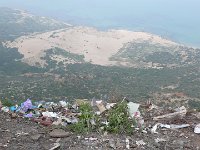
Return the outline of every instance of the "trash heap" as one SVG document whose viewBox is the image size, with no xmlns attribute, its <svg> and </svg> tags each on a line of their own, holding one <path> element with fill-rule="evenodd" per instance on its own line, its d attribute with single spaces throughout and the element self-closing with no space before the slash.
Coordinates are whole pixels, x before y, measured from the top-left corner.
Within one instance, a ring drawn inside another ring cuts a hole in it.
<svg viewBox="0 0 200 150">
<path fill-rule="evenodd" d="M 20 105 L 10 106 L 12 107 L 3 106 L 0 100 L 0 111 L 2 111 L 10 114 L 12 118 L 19 117 L 29 118 L 33 121 L 45 126 L 58 125 L 69 127 L 73 130 L 77 132 L 87 132 L 96 130 L 101 131 L 108 131 L 112 133 L 133 133 L 134 129 L 144 132 L 150 131 L 152 133 L 158 133 L 157 128 L 177 129 L 195 126 L 194 131 L 196 133 L 200 133 L 200 124 L 192 124 L 188 121 L 191 120 L 191 116 L 183 124 L 181 121 L 186 120 L 187 109 L 183 106 L 173 110 L 164 110 L 155 105 L 148 102 L 148 104 L 142 105 L 131 102 L 127 102 L 124 98 L 121 102 L 115 103 L 106 103 L 101 100 L 95 101 L 90 101 L 86 99 L 77 99 L 72 105 L 68 102 L 64 101 L 59 101 L 58 103 L 41 101 L 32 103 L 32 102 L 29 98 Z M 193 113 L 193 119 L 195 117 L 200 118 L 200 114 Z M 146 117 L 146 123 L 142 116 Z M 176 124 L 172 124 L 173 120 L 176 120 L 175 122 Z M 139 106 L 143 114 L 140 113 Z M 177 120 L 180 120 L 180 124 L 178 124 Z M 167 112 L 166 115 L 162 113 Z M 154 124 L 152 127 L 152 122 Z M 154 114 L 151 113 L 154 112 Z"/>
<path fill-rule="evenodd" d="M 147 147 L 153 143 L 148 143 L 149 137 L 154 141 L 153 145 L 161 143 L 160 148 L 163 142 L 165 144 L 163 148 L 169 148 L 173 145 L 168 144 L 175 141 L 174 145 L 179 138 L 178 145 L 189 142 L 181 140 L 189 139 L 188 135 L 195 138 L 200 132 L 200 112 L 194 110 L 190 110 L 183 106 L 176 108 L 166 108 L 157 106 L 148 101 L 142 104 L 130 102 L 124 99 L 116 103 L 108 103 L 101 100 L 93 100 L 79 99 L 72 103 L 64 101 L 54 102 L 47 102 L 41 101 L 37 102 L 33 102 L 29 99 L 28 99 L 19 105 L 11 106 L 4 106 L 0 101 L 0 112 L 8 113 L 12 119 L 19 118 L 26 118 L 41 125 L 49 127 L 56 127 L 56 129 L 50 133 L 50 136 L 56 138 L 61 138 L 66 136 L 61 129 L 66 128 L 78 133 L 101 133 L 101 135 L 106 135 L 109 133 L 115 133 L 125 135 L 135 135 L 135 142 L 132 138 L 127 138 L 123 141 L 126 145 L 126 149 L 129 149 L 133 147 Z M 89 141 L 92 143 L 98 143 L 98 138 L 93 137 L 83 138 L 83 143 Z M 109 138 L 109 143 L 110 147 L 116 147 L 116 143 Z M 192 142 L 188 147 L 194 147 Z M 78 140 L 82 137 L 81 136 L 77 136 Z"/>
<path fill-rule="evenodd" d="M 7 107 L 9 106 L 2 106 L 2 103 L 0 106 L 1 111 L 5 112 L 10 114 L 12 118 L 17 117 L 21 117 L 28 118 L 33 121 L 45 126 L 51 126 L 51 125 L 68 127 L 77 132 L 84 132 L 95 131 L 102 132 L 106 131 L 114 133 L 131 133 L 134 128 L 143 128 L 144 121 L 140 114 L 138 109 L 140 105 L 132 102 L 127 102 L 125 99 L 118 103 L 106 103 L 101 100 L 95 101 L 91 101 L 84 99 L 80 99 L 76 100 L 73 104 L 71 104 L 65 101 L 59 101 L 58 103 L 52 102 L 47 102 L 41 101 L 33 103 L 30 99 L 28 99 L 22 103 L 18 107 L 18 105 Z"/>
</svg>

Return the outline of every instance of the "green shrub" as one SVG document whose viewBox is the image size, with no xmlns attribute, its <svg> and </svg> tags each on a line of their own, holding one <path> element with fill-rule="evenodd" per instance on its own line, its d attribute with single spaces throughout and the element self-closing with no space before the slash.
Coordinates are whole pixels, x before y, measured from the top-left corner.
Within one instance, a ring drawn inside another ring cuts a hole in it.
<svg viewBox="0 0 200 150">
<path fill-rule="evenodd" d="M 123 101 L 123 102 L 117 104 L 114 108 L 109 110 L 107 118 L 108 124 L 105 128 L 105 132 L 106 131 L 113 133 L 126 133 L 128 134 L 133 132 L 133 127 L 131 127 L 135 124 L 135 120 L 130 118 L 129 115 L 127 106 L 127 102 Z"/>
<path fill-rule="evenodd" d="M 71 125 L 70 128 L 75 132 L 80 133 L 84 133 L 89 132 L 95 129 L 95 127 L 91 122 L 91 120 L 94 120 L 96 123 L 97 117 L 94 113 L 91 106 L 90 105 L 86 103 L 87 104 L 84 104 L 80 105 L 79 109 L 81 114 L 79 117 L 79 119 L 78 123 Z"/>
<path fill-rule="evenodd" d="M 5 106 L 10 107 L 14 105 L 14 103 L 12 101 L 8 100 L 2 100 L 2 105 Z"/>
<path fill-rule="evenodd" d="M 106 111 L 99 116 L 95 115 L 94 111 L 93 111 L 91 106 L 88 104 L 82 104 L 79 109 L 81 113 L 78 123 L 72 125 L 69 127 L 73 130 L 72 131 L 79 133 L 84 133 L 94 131 L 106 131 L 110 133 L 123 133 L 128 134 L 133 133 L 133 125 L 135 125 L 136 121 L 133 119 L 129 117 L 128 109 L 127 106 L 127 102 L 123 101 L 123 102 L 116 104 L 117 105 L 113 108 L 107 111 Z M 102 124 L 104 123 L 102 122 L 106 120 L 108 123 L 106 124 Z M 94 120 L 95 124 L 93 124 L 92 125 L 91 120 Z"/>
</svg>

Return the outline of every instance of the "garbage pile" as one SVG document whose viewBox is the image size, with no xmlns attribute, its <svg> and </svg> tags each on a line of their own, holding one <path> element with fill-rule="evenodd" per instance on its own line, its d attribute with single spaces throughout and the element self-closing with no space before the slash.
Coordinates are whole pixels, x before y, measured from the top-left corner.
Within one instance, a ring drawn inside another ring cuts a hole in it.
<svg viewBox="0 0 200 150">
<path fill-rule="evenodd" d="M 55 148 L 63 145 L 60 143 L 66 143 L 67 137 L 73 138 L 72 142 L 77 141 L 78 146 L 82 147 L 84 145 L 88 147 L 104 146 L 103 149 L 109 148 L 114 149 L 120 148 L 125 149 L 139 148 L 142 149 L 173 149 L 181 147 L 184 149 L 196 149 L 198 148 L 200 128 L 200 113 L 197 111 L 188 109 L 184 106 L 173 109 L 169 107 L 160 107 L 153 104 L 149 101 L 145 103 L 141 104 L 130 102 L 124 99 L 116 103 L 109 103 L 102 100 L 92 100 L 80 99 L 76 100 L 72 103 L 66 101 L 52 102 L 39 101 L 35 102 L 30 99 L 28 99 L 19 105 L 9 106 L 9 107 L 0 102 L 0 113 L 5 113 L 12 119 L 26 118 L 41 125 L 46 129 L 46 127 L 56 127 L 48 134 L 52 138 L 63 138 L 60 142 L 55 142 Z M 79 133 L 73 135 L 63 131 L 63 129 L 73 131 Z M 118 133 L 114 137 L 111 133 Z M 84 133 L 91 133 L 89 135 Z"/>
<path fill-rule="evenodd" d="M 177 129 L 190 127 L 194 127 L 194 133 L 200 133 L 200 124 L 198 123 L 195 124 L 193 121 L 192 125 L 190 121 L 192 119 L 200 117 L 197 113 L 193 113 L 190 119 L 186 117 L 187 109 L 183 106 L 165 114 L 166 110 L 165 111 L 157 106 L 148 102 L 148 104 L 144 105 L 136 104 L 138 103 L 128 102 L 124 99 L 118 103 L 106 103 L 101 100 L 95 101 L 94 100 L 90 101 L 86 99 L 77 99 L 72 105 L 68 102 L 64 101 L 59 101 L 58 103 L 41 101 L 32 103 L 31 99 L 28 99 L 19 105 L 11 106 L 12 107 L 3 106 L 0 100 L 0 111 L 2 111 L 10 114 L 12 118 L 17 117 L 22 117 L 31 119 L 33 121 L 45 126 L 55 125 L 57 126 L 59 125 L 67 127 L 69 125 L 73 125 L 75 131 L 88 129 L 87 131 L 92 128 L 96 126 L 103 130 L 104 128 L 107 131 L 118 133 L 120 127 L 122 131 L 126 131 L 125 129 L 129 128 L 130 134 L 134 130 L 140 130 L 143 132 L 150 132 L 154 134 L 157 133 L 157 128 Z M 153 116 L 148 116 L 148 114 L 152 114 L 154 112 Z M 177 124 L 177 120 L 179 120 L 181 124 Z M 139 106 L 141 111 L 142 109 L 143 114 L 140 113 Z M 175 118 L 175 123 L 176 124 L 172 123 Z M 183 123 L 180 121 L 187 120 Z M 167 122 L 171 122 L 171 124 L 167 124 Z M 144 120 L 143 117 L 147 117 Z M 154 123 L 154 125 L 151 124 Z"/>
<path fill-rule="evenodd" d="M 74 131 L 84 132 L 85 129 L 86 133 L 92 129 L 96 129 L 104 131 L 105 130 L 112 132 L 118 133 L 122 131 L 127 131 L 123 129 L 126 127 L 129 132 L 133 131 L 133 128 L 136 127 L 142 128 L 144 121 L 139 112 L 138 109 L 140 105 L 132 102 L 128 102 L 124 100 L 119 103 L 106 103 L 101 100 L 95 101 L 91 101 L 84 99 L 77 99 L 72 105 L 68 102 L 64 101 L 59 101 L 58 103 L 52 102 L 47 102 L 41 101 L 33 103 L 30 99 L 28 99 L 22 103 L 18 107 L 18 105 L 7 107 L 9 106 L 3 106 L 0 103 L 0 110 L 10 114 L 12 118 L 17 117 L 21 117 L 28 118 L 33 121 L 45 126 L 49 126 L 54 125 L 58 126 L 59 125 L 67 127 L 69 126 L 73 128 Z"/>
</svg>

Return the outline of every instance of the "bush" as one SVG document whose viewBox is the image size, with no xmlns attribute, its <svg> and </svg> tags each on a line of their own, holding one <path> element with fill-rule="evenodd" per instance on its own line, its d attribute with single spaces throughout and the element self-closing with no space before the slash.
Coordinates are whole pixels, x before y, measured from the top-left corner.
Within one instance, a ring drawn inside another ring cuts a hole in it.
<svg viewBox="0 0 200 150">
<path fill-rule="evenodd" d="M 89 104 L 85 103 L 86 104 L 81 104 L 79 108 L 81 115 L 80 114 L 78 123 L 71 125 L 70 128 L 75 132 L 80 133 L 84 133 L 92 131 L 92 130 L 96 128 L 95 127 L 91 122 L 92 120 L 97 121 L 97 117 L 93 112 L 92 108 Z"/>
<path fill-rule="evenodd" d="M 94 111 L 93 111 L 91 106 L 88 104 L 84 104 L 80 105 L 80 109 L 81 115 L 80 114 L 78 123 L 72 125 L 69 127 L 73 130 L 72 131 L 79 133 L 84 133 L 94 131 L 106 131 L 112 133 L 124 133 L 128 134 L 133 133 L 133 125 L 135 125 L 135 120 L 129 117 L 128 109 L 127 106 L 127 102 L 123 101 L 123 102 L 116 104 L 117 105 L 113 108 L 109 110 L 104 112 L 99 116 L 95 115 Z M 108 123 L 106 124 L 101 123 L 106 120 Z M 95 123 L 96 124 L 92 124 L 91 121 L 92 119 Z"/>
<path fill-rule="evenodd" d="M 5 106 L 10 107 L 14 105 L 14 103 L 12 101 L 8 100 L 2 100 L 2 105 Z"/>
<path fill-rule="evenodd" d="M 128 134 L 133 132 L 133 127 L 131 127 L 135 124 L 135 120 L 130 118 L 129 115 L 127 106 L 127 102 L 123 101 L 124 102 L 118 103 L 115 107 L 115 108 L 109 110 L 108 112 L 107 121 L 108 119 L 108 124 L 105 128 L 105 132 L 106 131 L 113 133 L 126 133 Z"/>
</svg>

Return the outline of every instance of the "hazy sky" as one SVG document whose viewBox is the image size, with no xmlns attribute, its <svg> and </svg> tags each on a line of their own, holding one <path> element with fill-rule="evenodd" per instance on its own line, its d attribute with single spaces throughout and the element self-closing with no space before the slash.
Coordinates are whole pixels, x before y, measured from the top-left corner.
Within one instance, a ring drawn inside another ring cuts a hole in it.
<svg viewBox="0 0 200 150">
<path fill-rule="evenodd" d="M 167 37 L 171 37 L 175 39 L 178 37 L 178 41 L 186 40 L 190 43 L 200 43 L 200 8 L 200 0 L 0 0 L 0 6 L 4 6 L 13 8 L 24 9 L 34 14 L 46 16 L 65 21 L 76 25 L 80 24 L 94 26 L 100 28 L 116 28 L 137 29 L 146 31 L 150 31 L 157 34 L 166 35 Z M 185 39 L 180 39 L 184 37 Z"/>
<path fill-rule="evenodd" d="M 91 15 L 95 15 L 99 13 L 108 13 L 107 15 L 109 15 L 109 13 L 116 13 L 127 15 L 133 14 L 134 12 L 145 13 L 149 13 L 153 14 L 156 13 L 163 14 L 171 12 L 176 14 L 180 14 L 183 13 L 188 12 L 188 14 L 192 14 L 196 13 L 199 14 L 200 10 L 199 8 L 200 4 L 200 0 L 1 0 L 0 2 L 0 6 L 4 6 L 16 8 L 21 8 L 33 11 L 35 10 L 39 10 L 39 12 L 44 12 L 44 13 L 49 11 L 56 13 L 56 11 L 60 11 L 73 12 L 79 14 L 80 12 L 84 14 L 89 16 Z"/>
</svg>

